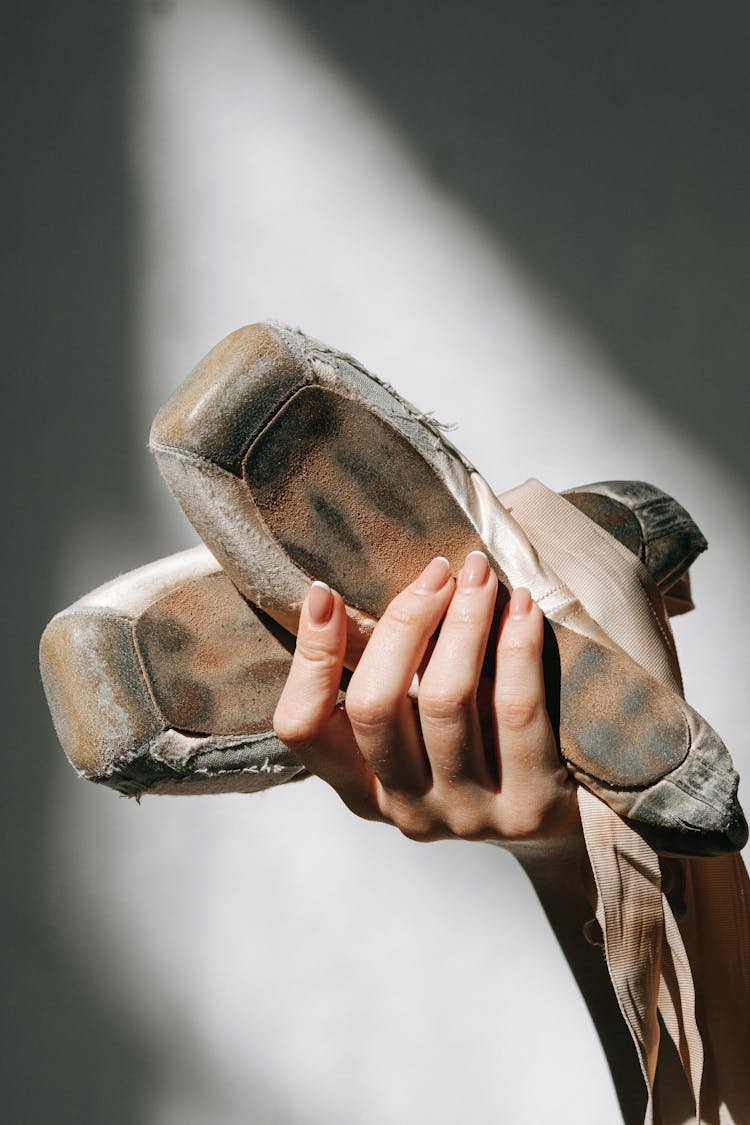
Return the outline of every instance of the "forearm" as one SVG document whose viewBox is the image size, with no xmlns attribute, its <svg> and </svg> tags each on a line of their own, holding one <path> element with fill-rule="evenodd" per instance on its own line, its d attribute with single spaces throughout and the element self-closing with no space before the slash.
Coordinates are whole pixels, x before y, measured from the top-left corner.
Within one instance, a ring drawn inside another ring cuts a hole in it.
<svg viewBox="0 0 750 1125">
<path fill-rule="evenodd" d="M 532 885 L 588 1008 L 603 1047 L 626 1125 L 642 1125 L 646 1103 L 646 1091 L 633 1042 L 618 1005 L 610 980 L 603 948 L 591 940 L 584 932 L 594 915 L 593 900 L 593 877 L 582 835 L 551 843 L 514 843 L 506 846 L 522 866 Z"/>
</svg>

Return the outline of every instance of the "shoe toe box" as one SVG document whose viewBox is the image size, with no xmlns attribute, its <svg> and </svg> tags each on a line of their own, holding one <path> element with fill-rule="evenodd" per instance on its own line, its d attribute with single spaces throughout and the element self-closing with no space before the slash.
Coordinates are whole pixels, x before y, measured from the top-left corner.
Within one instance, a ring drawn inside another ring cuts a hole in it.
<svg viewBox="0 0 750 1125">
<path fill-rule="evenodd" d="M 43 683 L 56 732 L 71 763 L 88 778 L 99 780 L 104 778 L 123 761 L 163 730 L 163 723 L 145 686 L 133 644 L 131 623 L 119 615 L 105 611 L 71 611 L 60 613 L 45 629 L 40 646 L 40 665 Z"/>
<path fill-rule="evenodd" d="M 738 799 L 739 778 L 728 751 L 715 731 L 690 706 L 684 705 L 691 733 L 691 749 L 685 761 L 676 769 L 654 785 L 634 797 L 626 813 L 656 850 L 688 855 L 711 856 L 738 852 L 748 840 L 748 825 Z"/>
<path fill-rule="evenodd" d="M 281 403 L 309 378 L 305 365 L 294 355 L 277 330 L 266 324 L 254 324 L 233 332 L 210 351 L 158 412 L 151 430 L 150 444 L 155 451 L 166 448 L 201 457 L 236 475 L 240 475 L 243 456 L 250 442 Z"/>
</svg>

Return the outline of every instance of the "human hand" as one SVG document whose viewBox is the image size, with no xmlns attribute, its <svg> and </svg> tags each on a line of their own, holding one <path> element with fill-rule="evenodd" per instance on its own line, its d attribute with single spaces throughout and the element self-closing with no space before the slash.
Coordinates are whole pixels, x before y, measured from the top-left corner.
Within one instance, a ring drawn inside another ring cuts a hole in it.
<svg viewBox="0 0 750 1125">
<path fill-rule="evenodd" d="M 342 598 L 322 583 L 313 583 L 302 610 L 293 664 L 274 715 L 274 730 L 310 771 L 329 783 L 357 816 L 392 823 L 407 837 L 421 841 L 454 838 L 512 843 L 564 840 L 581 831 L 574 785 L 560 757 L 546 709 L 542 666 L 543 616 L 525 588 L 516 589 L 502 615 L 497 636 L 490 640 L 498 583 L 482 552 L 470 553 L 456 583 L 444 558 L 433 559 L 419 577 L 391 602 L 375 628 L 348 686 L 344 707 L 337 703 L 346 643 L 346 614 Z M 416 673 L 420 676 L 417 702 L 408 694 Z"/>
</svg>

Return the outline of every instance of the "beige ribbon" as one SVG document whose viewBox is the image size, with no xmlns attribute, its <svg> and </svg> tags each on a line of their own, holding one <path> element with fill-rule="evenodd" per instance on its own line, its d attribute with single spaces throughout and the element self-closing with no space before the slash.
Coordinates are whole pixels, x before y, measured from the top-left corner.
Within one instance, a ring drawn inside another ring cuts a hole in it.
<svg viewBox="0 0 750 1125">
<path fill-rule="evenodd" d="M 740 856 L 661 861 L 643 839 L 597 798 L 584 789 L 578 790 L 584 836 L 596 885 L 596 915 L 603 933 L 608 970 L 619 1006 L 635 1045 L 648 1094 L 646 1125 L 655 1121 L 735 1125 L 750 1122 L 750 883 Z M 681 692 L 681 679 L 671 630 L 663 602 L 647 570 L 635 556 L 562 497 L 533 480 L 500 498 L 524 529 L 536 550 L 574 593 L 594 620 L 628 653 L 666 686 Z M 674 1045 L 691 1094 L 692 1114 L 680 1111 L 686 1097 L 677 1077 L 660 1060 L 659 1014 Z M 662 886 L 666 866 L 672 882 L 666 889 L 681 906 L 679 924 Z"/>
</svg>

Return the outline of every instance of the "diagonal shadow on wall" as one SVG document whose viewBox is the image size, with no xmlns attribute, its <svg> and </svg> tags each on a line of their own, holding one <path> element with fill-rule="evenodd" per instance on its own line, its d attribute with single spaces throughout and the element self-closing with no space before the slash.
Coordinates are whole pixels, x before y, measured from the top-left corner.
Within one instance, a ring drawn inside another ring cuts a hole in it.
<svg viewBox="0 0 750 1125">
<path fill-rule="evenodd" d="M 383 108 L 432 177 L 471 207 L 584 331 L 600 343 L 626 378 L 716 459 L 745 478 L 750 470 L 750 449 L 747 441 L 750 272 L 746 249 L 750 239 L 750 147 L 746 141 L 750 111 L 750 70 L 747 66 L 750 8 L 740 3 L 661 5 L 588 0 L 572 5 L 540 0 L 522 4 L 475 0 L 460 4 L 389 0 L 366 6 L 335 0 L 286 0 L 286 6 L 321 46 Z"/>
<path fill-rule="evenodd" d="M 138 466 L 148 465 L 133 387 L 138 224 L 129 142 L 136 5 L 78 0 L 63 6 L 44 0 L 6 18 L 0 44 L 5 157 L 0 199 L 4 221 L 1 270 L 4 283 L 3 354 L 6 373 L 3 587 L 3 826 L 2 1025 L 0 1043 L 3 1121 L 128 1125 L 148 1119 L 169 1081 L 205 1098 L 207 1119 L 216 1108 L 238 1117 L 188 1029 L 176 1026 L 168 1043 L 155 1041 L 153 1029 L 117 1007 L 102 991 L 99 972 L 86 973 L 87 957 L 106 963 L 107 952 L 93 947 L 102 935 L 78 928 L 79 951 L 72 957 L 56 927 L 66 912 L 49 870 L 55 808 L 74 781 L 53 733 L 39 681 L 37 647 L 43 627 L 59 606 L 60 555 L 85 521 L 92 553 L 112 554 L 104 541 L 115 532 L 122 569 L 144 561 L 159 535 L 149 523 L 148 500 Z M 253 1091 L 252 1111 L 281 1125 L 292 1120 L 284 1092 L 247 1067 L 244 1088 Z M 119 966 L 113 953 L 110 974 L 137 972 L 137 965 Z M 156 18 L 169 13 L 169 6 L 154 0 L 149 7 Z M 69 597 L 85 592 L 89 570 Z M 316 1121 L 313 1110 L 294 1120 Z M 89 571 L 104 579 L 96 561 Z"/>
<path fill-rule="evenodd" d="M 361 6 L 330 0 L 286 0 L 288 7 L 386 111 L 432 175 L 470 206 L 613 357 L 626 377 L 727 467 L 747 477 L 750 460 L 745 438 L 750 321 L 747 317 L 750 153 L 746 142 L 750 81 L 745 59 L 750 9 L 736 4 L 664 6 L 602 3 L 513 5 L 474 0 L 459 7 L 422 1 Z M 51 925 L 43 890 L 47 819 L 56 773 L 47 763 L 54 750 L 36 673 L 36 641 L 56 602 L 49 561 L 82 511 L 108 509 L 127 527 L 139 523 L 137 483 L 120 465 L 144 458 L 131 393 L 135 219 L 126 142 L 133 6 L 79 0 L 63 7 L 46 1 L 6 18 L 2 46 L 6 147 L 1 196 L 6 228 L 2 247 L 6 297 L 4 359 L 11 393 L 6 404 L 6 526 L 3 684 L 5 691 L 4 828 L 4 966 L 3 1105 L 9 1120 L 133 1122 L 154 1078 L 148 1045 L 101 1003 L 85 978 L 66 961 Z"/>
<path fill-rule="evenodd" d="M 64 6 L 46 0 L 5 13 L 2 68 L 5 157 L 1 194 L 4 221 L 3 270 L 7 321 L 2 335 L 6 378 L 5 451 L 8 457 L 4 499 L 7 534 L 3 557 L 5 654 L 3 664 L 4 710 L 3 823 L 9 843 L 3 849 L 4 921 L 2 944 L 4 1030 L 2 1035 L 3 1111 L 7 1121 L 133 1123 L 151 1075 L 146 1046 L 102 1003 L 82 971 L 67 961 L 56 932 L 46 865 L 52 792 L 61 770 L 39 684 L 36 648 L 41 630 L 55 609 L 56 561 L 66 536 L 83 511 L 110 507 L 123 524 L 134 519 L 135 488 L 118 466 L 143 442 L 134 432 L 130 395 L 133 210 L 125 135 L 131 41 L 129 6 L 80 0 Z"/>
</svg>

